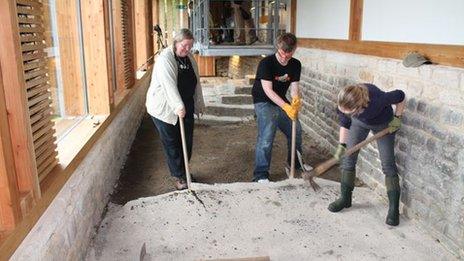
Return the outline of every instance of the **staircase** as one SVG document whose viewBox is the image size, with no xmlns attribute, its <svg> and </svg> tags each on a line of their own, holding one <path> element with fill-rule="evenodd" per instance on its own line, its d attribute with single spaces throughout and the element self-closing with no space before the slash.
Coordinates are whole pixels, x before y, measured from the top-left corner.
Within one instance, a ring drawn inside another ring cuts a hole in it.
<svg viewBox="0 0 464 261">
<path fill-rule="evenodd" d="M 202 80 L 203 92 L 206 108 L 202 119 L 211 121 L 234 122 L 240 122 L 252 120 L 254 117 L 254 110 L 251 92 L 252 86 L 249 79 L 239 79 L 239 80 L 223 78 L 204 78 Z"/>
</svg>

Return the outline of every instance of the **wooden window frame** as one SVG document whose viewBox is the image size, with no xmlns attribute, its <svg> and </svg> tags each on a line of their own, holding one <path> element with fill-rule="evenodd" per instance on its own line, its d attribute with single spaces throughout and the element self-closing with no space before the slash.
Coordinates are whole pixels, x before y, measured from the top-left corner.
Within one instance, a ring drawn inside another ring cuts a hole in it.
<svg viewBox="0 0 464 261">
<path fill-rule="evenodd" d="M 363 0 L 351 0 L 350 11 L 350 19 L 349 40 L 344 40 L 305 38 L 299 38 L 299 47 L 320 49 L 344 52 L 382 57 L 388 58 L 401 59 L 410 52 L 416 51 L 428 57 L 434 64 L 438 64 L 464 68 L 464 45 L 449 45 L 409 43 L 374 41 L 363 41 L 361 33 L 363 6 Z M 296 32 L 296 8 L 297 0 L 292 0 L 292 32 Z"/>
<path fill-rule="evenodd" d="M 109 60 L 108 13 L 108 1 L 81 0 L 82 17 L 87 17 L 83 23 L 84 48 L 86 61 L 92 61 L 86 63 L 88 93 L 89 97 L 89 115 L 106 115 L 106 117 L 96 129 L 95 133 L 89 138 L 68 164 L 58 164 L 39 185 L 36 165 L 32 145 L 31 128 L 29 124 L 29 116 L 27 110 L 26 95 L 20 87 L 25 85 L 18 35 L 16 5 L 16 1 L 6 0 L 0 0 L 0 47 L 2 51 L 0 55 L 0 183 L 1 192 L 0 196 L 1 224 L 8 232 L 0 241 L 0 256 L 7 258 L 11 256 L 51 203 L 64 185 L 81 163 L 89 152 L 141 85 L 147 82 L 152 73 L 147 72 L 140 80 L 135 79 L 134 84 L 126 91 L 117 104 L 114 101 L 112 87 L 111 60 Z M 21 198 L 23 185 L 19 182 L 24 182 L 27 186 L 30 198 L 33 202 L 28 206 L 28 212 L 26 216 L 21 216 Z M 153 46 L 153 39 L 150 35 L 147 45 Z M 152 23 L 150 18 L 146 23 Z M 154 2 L 149 1 L 149 6 Z M 154 49 L 147 47 L 150 51 Z"/>
</svg>

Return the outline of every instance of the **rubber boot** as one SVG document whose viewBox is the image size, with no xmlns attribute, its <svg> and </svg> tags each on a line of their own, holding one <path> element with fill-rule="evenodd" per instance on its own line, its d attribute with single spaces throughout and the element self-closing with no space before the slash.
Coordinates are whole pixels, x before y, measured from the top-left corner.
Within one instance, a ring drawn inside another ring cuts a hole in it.
<svg viewBox="0 0 464 261">
<path fill-rule="evenodd" d="M 385 177 L 385 181 L 387 189 L 387 193 L 389 201 L 389 208 L 388 213 L 386 219 L 386 224 L 391 226 L 395 226 L 399 225 L 399 208 L 400 192 L 399 179 L 397 175 L 395 176 L 387 176 Z"/>
<path fill-rule="evenodd" d="M 338 212 L 345 208 L 347 208 L 351 207 L 352 196 L 352 192 L 354 188 L 355 172 L 356 171 L 350 171 L 342 170 L 341 183 L 341 193 L 340 198 L 328 205 L 328 210 L 332 212 Z"/>
</svg>

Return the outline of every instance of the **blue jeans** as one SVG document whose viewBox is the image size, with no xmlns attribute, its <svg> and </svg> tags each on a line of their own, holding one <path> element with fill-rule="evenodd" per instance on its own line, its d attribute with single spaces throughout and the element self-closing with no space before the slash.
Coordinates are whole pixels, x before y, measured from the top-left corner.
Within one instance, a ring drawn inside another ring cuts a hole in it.
<svg viewBox="0 0 464 261">
<path fill-rule="evenodd" d="M 292 121 L 280 107 L 267 102 L 263 102 L 259 103 L 255 103 L 254 106 L 257 117 L 258 136 L 255 151 L 255 163 L 254 176 L 253 180 L 256 181 L 260 179 L 265 179 L 269 178 L 269 171 L 271 159 L 273 143 L 277 128 L 278 128 L 284 133 L 287 138 L 287 147 L 288 151 L 287 156 L 287 162 L 290 166 L 291 158 L 291 139 Z M 296 145 L 296 149 L 302 153 L 302 144 L 301 127 L 300 122 L 297 119 Z M 298 162 L 294 165 L 299 168 Z"/>
<path fill-rule="evenodd" d="M 382 168 L 382 172 L 387 176 L 396 176 L 398 172 L 395 160 L 394 150 L 395 136 L 396 132 L 387 135 L 377 140 L 378 149 Z M 352 117 L 352 123 L 349 130 L 349 136 L 347 142 L 347 150 L 362 141 L 365 140 L 371 130 L 375 133 L 374 134 L 388 127 L 388 123 L 376 125 L 369 125 L 362 122 Z M 351 171 L 355 171 L 359 151 L 347 157 L 343 158 L 340 166 L 342 170 Z"/>
<path fill-rule="evenodd" d="M 185 169 L 180 129 L 180 125 L 179 120 L 176 125 L 172 125 L 164 122 L 154 117 L 151 117 L 159 133 L 160 138 L 163 145 L 164 152 L 166 157 L 171 176 L 185 179 L 186 176 Z M 192 152 L 194 119 L 193 117 L 185 117 L 184 122 L 188 158 L 190 160 Z"/>
</svg>

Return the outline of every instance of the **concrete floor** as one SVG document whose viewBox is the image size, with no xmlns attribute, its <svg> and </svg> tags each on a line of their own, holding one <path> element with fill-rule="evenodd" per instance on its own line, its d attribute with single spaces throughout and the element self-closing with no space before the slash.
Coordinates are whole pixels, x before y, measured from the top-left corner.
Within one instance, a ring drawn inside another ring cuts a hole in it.
<svg viewBox="0 0 464 261">
<path fill-rule="evenodd" d="M 311 191 L 300 179 L 267 184 L 241 183 L 214 185 L 195 185 L 195 191 L 200 201 L 187 191 L 169 193 L 153 197 L 142 198 L 129 202 L 123 206 L 112 204 L 88 253 L 87 260 L 139 260 L 142 245 L 146 244 L 146 260 L 189 260 L 267 256 L 272 260 L 455 260 L 439 243 L 417 227 L 414 221 L 402 219 L 398 227 L 388 227 L 384 222 L 387 209 L 386 203 L 367 188 L 357 188 L 354 193 L 354 203 L 352 207 L 339 213 L 331 213 L 326 209 L 329 202 L 337 197 L 339 186 L 336 182 L 318 179 L 319 184 L 324 188 L 318 192 Z"/>
<path fill-rule="evenodd" d="M 437 241 L 417 227 L 414 221 L 402 219 L 399 227 L 392 228 L 384 224 L 387 208 L 386 203 L 368 188 L 359 187 L 354 191 L 354 207 L 340 213 L 330 213 L 326 206 L 338 196 L 339 184 L 330 180 L 317 179 L 323 190 L 317 193 L 308 188 L 300 179 L 288 181 L 284 171 L 286 141 L 282 135 L 277 136 L 274 149 L 271 179 L 278 182 L 264 185 L 250 182 L 253 168 L 253 155 L 256 133 L 254 122 L 238 124 L 211 124 L 203 122 L 196 126 L 195 132 L 194 153 L 191 163 L 191 170 L 202 184 L 195 183 L 195 191 L 201 202 L 188 191 L 174 191 L 155 129 L 149 118 L 145 117 L 136 137 L 118 185 L 113 195 L 106 214 L 87 254 L 87 260 L 138 260 L 142 244 L 146 244 L 147 255 L 145 260 L 189 260 L 267 256 L 274 260 L 455 260 Z M 317 144 L 308 137 L 304 137 L 305 157 L 313 167 L 331 156 L 327 152 L 318 150 Z M 325 177 L 336 181 L 339 172 L 335 167 Z"/>
</svg>

